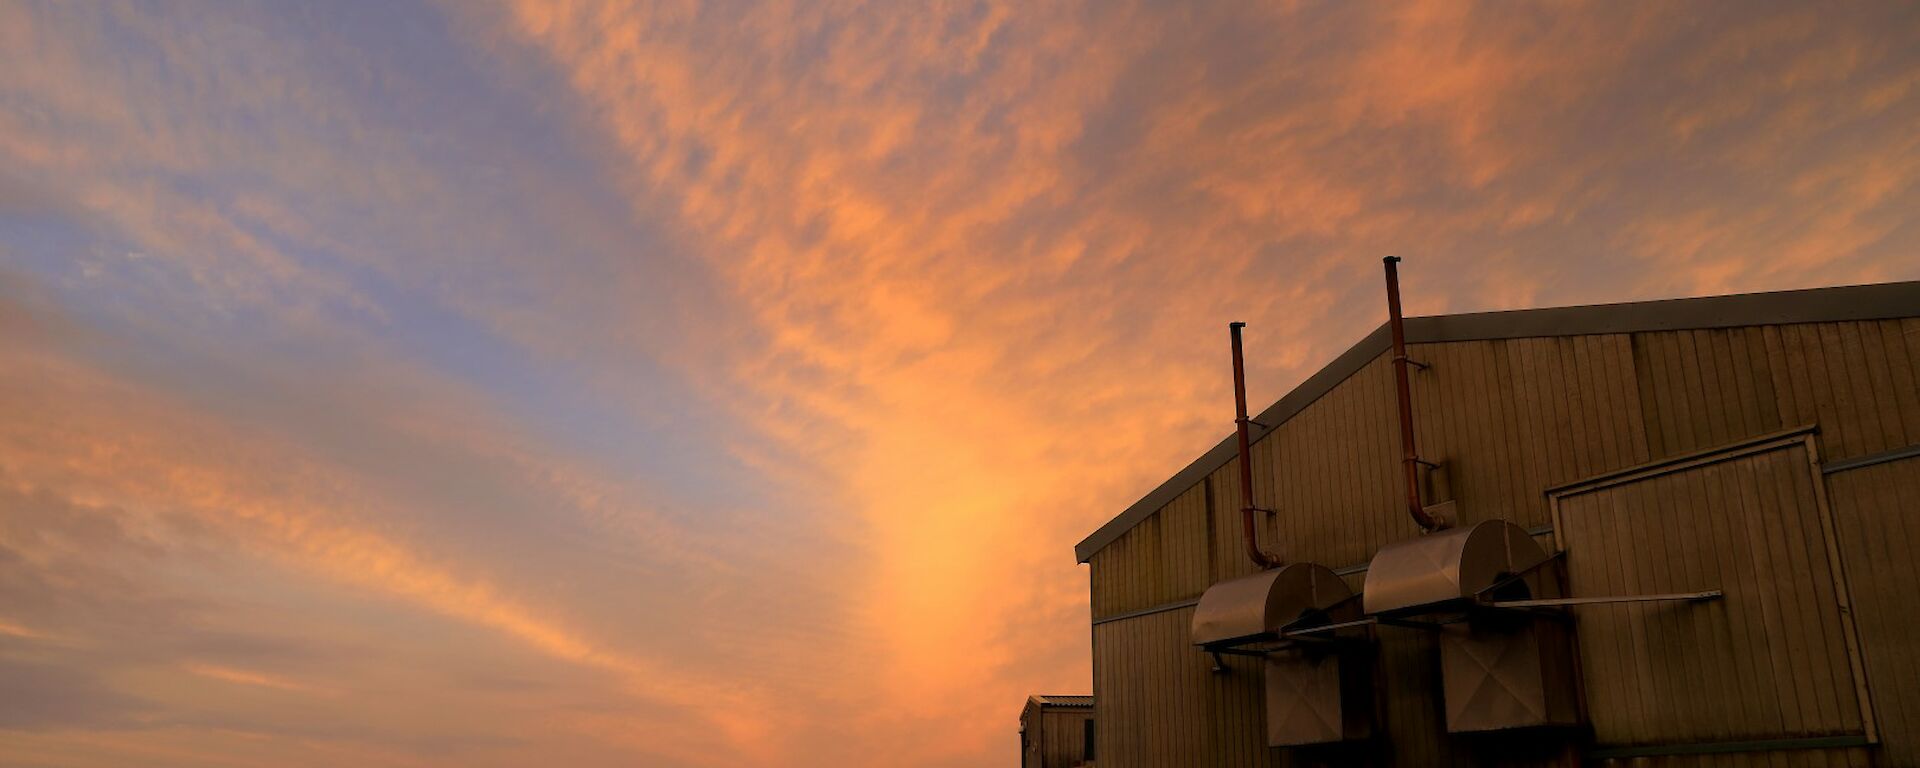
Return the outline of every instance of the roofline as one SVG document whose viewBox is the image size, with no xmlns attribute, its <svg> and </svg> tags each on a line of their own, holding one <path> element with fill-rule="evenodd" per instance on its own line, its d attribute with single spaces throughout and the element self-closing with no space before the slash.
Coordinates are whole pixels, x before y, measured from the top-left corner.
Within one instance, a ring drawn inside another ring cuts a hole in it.
<svg viewBox="0 0 1920 768">
<path fill-rule="evenodd" d="M 1058 699 L 1077 698 L 1093 699 L 1093 694 L 1052 695 L 1037 695 L 1029 695 L 1028 706 L 1035 706 L 1057 708 L 1089 709 L 1094 706 L 1092 700 L 1085 703 L 1058 701 Z"/>
<path fill-rule="evenodd" d="M 1920 316 L 1920 281 L 1902 282 L 1633 302 L 1415 317 L 1405 319 L 1406 342 L 1412 344 L 1724 328 L 1805 323 L 1880 320 Z M 1384 353 L 1390 345 L 1387 327 L 1382 324 L 1258 415 L 1250 439 L 1258 441 Z M 1076 545 L 1076 558 L 1080 564 L 1235 457 L 1237 450 L 1231 434 Z"/>
</svg>

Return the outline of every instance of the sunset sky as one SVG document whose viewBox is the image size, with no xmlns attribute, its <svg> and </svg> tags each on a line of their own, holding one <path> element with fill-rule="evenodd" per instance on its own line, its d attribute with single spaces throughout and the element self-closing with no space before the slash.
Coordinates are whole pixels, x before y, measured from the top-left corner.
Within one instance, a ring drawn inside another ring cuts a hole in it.
<svg viewBox="0 0 1920 768">
<path fill-rule="evenodd" d="M 1409 313 L 1426 314 L 1920 279 L 1920 5 L 1711 3 L 880 2 L 432 3 L 0 2 L 0 764 L 11 766 L 1012 766 L 1025 695 L 1090 691 L 1086 574 L 1071 546 L 1230 431 L 1232 415 L 1225 323 L 1247 320 L 1251 401 L 1264 406 L 1383 320 L 1378 258 L 1401 254 Z"/>
</svg>

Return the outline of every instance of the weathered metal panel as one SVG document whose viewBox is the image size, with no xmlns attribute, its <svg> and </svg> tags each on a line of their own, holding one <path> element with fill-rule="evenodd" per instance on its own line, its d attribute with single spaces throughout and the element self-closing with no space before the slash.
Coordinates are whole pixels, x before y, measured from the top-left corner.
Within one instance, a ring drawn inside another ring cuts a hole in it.
<svg viewBox="0 0 1920 768">
<path fill-rule="evenodd" d="M 1842 607 L 1847 601 L 1829 558 L 1828 531 L 1805 444 L 1795 440 L 1772 449 L 1559 497 L 1559 534 L 1568 551 L 1569 584 L 1577 594 L 1640 594 L 1721 589 L 1727 597 L 1715 603 L 1633 603 L 1574 607 L 1595 739 L 1606 745 L 1662 744 L 1849 734 L 1865 731 Z"/>
<path fill-rule="evenodd" d="M 1820 423 L 1822 456 L 1830 461 L 1871 454 L 1920 443 L 1920 399 L 1916 383 L 1920 378 L 1920 319 L 1773 327 L 1763 329 L 1783 420 L 1790 423 Z"/>
<path fill-rule="evenodd" d="M 1043 715 L 1044 729 L 1043 765 L 1047 768 L 1073 768 L 1085 763 L 1085 725 L 1092 720 L 1091 712 L 1067 710 L 1049 710 Z"/>
<path fill-rule="evenodd" d="M 1181 609 L 1095 626 L 1093 641 L 1096 676 L 1097 763 L 1104 768 L 1142 766 L 1207 765 L 1256 767 L 1278 765 L 1265 742 L 1262 671 L 1258 658 L 1225 656 L 1226 674 L 1211 673 L 1212 659 L 1188 644 L 1193 609 Z"/>
<path fill-rule="evenodd" d="M 1127 567 L 1118 569 L 1094 567 L 1096 582 L 1092 607 L 1095 617 L 1118 614 L 1197 596 L 1210 584 L 1210 562 L 1213 558 L 1208 530 L 1210 524 L 1205 487 L 1197 486 L 1125 534 L 1093 557 L 1102 563 L 1125 562 Z M 1116 577 L 1102 579 L 1101 575 Z"/>
<path fill-rule="evenodd" d="M 1916 554 L 1920 549 L 1920 458 L 1912 458 L 1830 475 L 1829 480 L 1841 544 L 1854 599 L 1866 665 L 1883 742 L 1885 765 L 1920 765 L 1920 565 L 1916 565 Z"/>
</svg>

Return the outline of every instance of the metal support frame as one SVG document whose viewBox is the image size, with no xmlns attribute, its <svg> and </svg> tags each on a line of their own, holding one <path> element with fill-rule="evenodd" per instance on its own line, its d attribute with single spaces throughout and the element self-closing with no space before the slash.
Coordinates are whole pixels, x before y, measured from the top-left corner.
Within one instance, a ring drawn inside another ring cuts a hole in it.
<svg viewBox="0 0 1920 768">
<path fill-rule="evenodd" d="M 1362 627 L 1369 627 L 1378 622 L 1371 617 L 1358 620 L 1296 628 L 1297 621 L 1281 627 L 1277 631 L 1210 646 L 1204 646 L 1203 650 L 1214 659 L 1212 672 L 1221 673 L 1228 671 L 1222 656 L 1230 655 L 1262 658 L 1308 645 L 1318 646 L 1363 645 L 1371 643 L 1371 636 L 1363 638 L 1333 636 L 1323 637 L 1318 635 Z M 1337 606 L 1358 599 L 1361 595 L 1357 593 L 1333 605 Z"/>
<path fill-rule="evenodd" d="M 1474 599 L 1484 599 L 1482 597 L 1523 579 L 1528 575 L 1550 564 L 1555 563 L 1562 559 L 1565 554 L 1564 549 L 1550 554 L 1539 562 L 1527 567 L 1519 572 L 1510 575 L 1476 591 Z"/>
<path fill-rule="evenodd" d="M 1462 613 L 1445 620 L 1425 621 L 1402 618 L 1375 617 L 1375 622 L 1380 625 L 1431 631 L 1438 631 L 1447 625 L 1459 623 L 1466 620 L 1466 614 Z"/>
<path fill-rule="evenodd" d="M 1372 625 L 1377 623 L 1371 619 L 1361 620 L 1299 630 L 1294 630 L 1247 641 L 1234 645 L 1225 645 L 1203 648 L 1216 659 L 1216 668 L 1221 667 L 1220 657 L 1224 655 L 1263 657 L 1290 650 L 1302 645 L 1339 645 L 1364 644 L 1370 641 L 1362 638 L 1330 637 L 1316 637 L 1321 633 Z"/>
<path fill-rule="evenodd" d="M 1481 605 L 1493 608 L 1519 608 L 1550 607 L 1666 601 L 1683 601 L 1692 603 L 1707 602 L 1722 599 L 1725 594 L 1720 590 L 1706 590 L 1701 592 L 1614 596 L 1575 597 L 1486 602 Z"/>
<path fill-rule="evenodd" d="M 1559 608 L 1568 606 L 1667 601 L 1705 602 L 1722 599 L 1725 594 L 1719 589 L 1680 593 L 1667 593 L 1636 595 L 1546 598 L 1518 600 L 1490 600 L 1487 596 L 1509 585 L 1522 580 L 1528 575 L 1565 558 L 1566 550 L 1558 550 L 1536 564 L 1482 588 L 1475 593 L 1475 607 L 1503 609 Z"/>
<path fill-rule="evenodd" d="M 1300 638 L 1311 635 L 1327 632 L 1335 632 L 1345 629 L 1366 626 L 1372 626 L 1378 622 L 1372 618 L 1357 620 L 1284 631 L 1283 636 L 1290 638 Z"/>
</svg>

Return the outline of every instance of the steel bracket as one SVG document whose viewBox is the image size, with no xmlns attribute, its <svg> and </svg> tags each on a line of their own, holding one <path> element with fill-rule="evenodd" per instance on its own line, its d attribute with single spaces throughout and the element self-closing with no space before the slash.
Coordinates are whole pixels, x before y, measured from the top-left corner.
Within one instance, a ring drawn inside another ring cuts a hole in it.
<svg viewBox="0 0 1920 768">
<path fill-rule="evenodd" d="M 1431 631 L 1439 631 L 1447 624 L 1459 622 L 1455 621 L 1440 622 L 1430 621 L 1421 621 L 1399 618 L 1374 617 L 1375 624 Z"/>
<path fill-rule="evenodd" d="M 1475 593 L 1475 599 L 1485 601 L 1483 596 L 1487 595 L 1523 579 L 1534 572 L 1565 557 L 1565 550 L 1560 550 L 1547 555 L 1547 557 L 1517 573 L 1512 574 L 1481 589 Z"/>
</svg>

